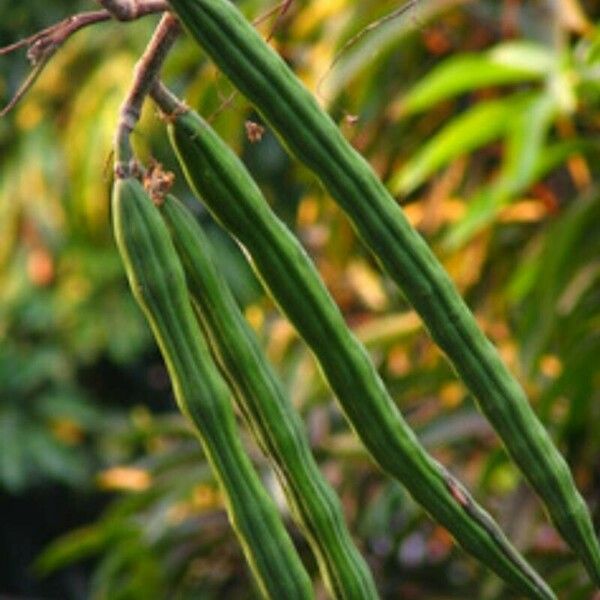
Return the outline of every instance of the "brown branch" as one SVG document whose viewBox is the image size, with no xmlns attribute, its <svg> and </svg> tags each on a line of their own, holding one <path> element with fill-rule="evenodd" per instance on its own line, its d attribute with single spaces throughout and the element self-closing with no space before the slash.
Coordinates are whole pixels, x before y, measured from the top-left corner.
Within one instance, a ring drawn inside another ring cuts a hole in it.
<svg viewBox="0 0 600 600">
<path fill-rule="evenodd" d="M 116 19 L 120 21 L 132 21 L 149 14 L 168 11 L 169 7 L 167 2 L 163 0 L 97 0 L 98 3 Z"/>
<path fill-rule="evenodd" d="M 71 36 L 81 29 L 97 23 L 107 21 L 116 16 L 110 10 L 105 10 L 90 11 L 73 15 L 30 36 L 0 49 L 0 56 L 8 54 L 22 48 L 27 48 L 27 57 L 33 68 L 6 106 L 0 112 L 0 119 L 16 106 L 33 85 L 49 61 L 53 56 Z M 168 10 L 167 2 L 155 0 L 144 0 L 135 4 L 135 10 L 129 13 L 129 20 L 140 18 L 147 15 Z"/>
<path fill-rule="evenodd" d="M 165 13 L 157 27 L 145 51 L 135 66 L 133 82 L 129 92 L 121 106 L 115 141 L 116 162 L 115 169 L 117 176 L 121 177 L 129 175 L 130 171 L 131 148 L 129 139 L 130 135 L 140 118 L 143 102 L 157 79 L 160 69 L 168 53 L 181 31 L 180 25 L 176 18 L 170 13 Z"/>
<path fill-rule="evenodd" d="M 0 55 L 4 55 L 24 47 L 28 47 L 28 57 L 33 65 L 37 64 L 36 56 L 44 52 L 45 48 L 55 45 L 63 43 L 65 39 L 80 29 L 94 23 L 108 20 L 111 18 L 111 14 L 104 10 L 100 10 L 81 13 L 67 18 L 28 37 L 0 49 Z"/>
<path fill-rule="evenodd" d="M 7 114 L 13 109 L 29 90 L 33 85 L 45 67 L 49 59 L 45 58 L 37 64 L 29 74 L 6 105 L 0 112 L 0 118 L 4 117 Z"/>
<path fill-rule="evenodd" d="M 105 11 L 93 11 L 72 16 L 29 37 L 0 49 L 0 55 L 4 55 L 24 47 L 28 48 L 27 57 L 32 65 L 33 69 L 5 107 L 0 112 L 0 118 L 14 108 L 33 85 L 49 61 L 56 52 L 65 42 L 68 38 L 79 30 L 87 26 L 111 19 L 111 14 Z"/>
</svg>

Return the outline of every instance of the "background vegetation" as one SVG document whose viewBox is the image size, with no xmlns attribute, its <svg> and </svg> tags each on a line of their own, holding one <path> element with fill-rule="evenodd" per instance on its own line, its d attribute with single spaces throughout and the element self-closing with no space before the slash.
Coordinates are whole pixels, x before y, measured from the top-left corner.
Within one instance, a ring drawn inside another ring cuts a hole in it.
<svg viewBox="0 0 600 600">
<path fill-rule="evenodd" d="M 60 51 L 24 101 L 0 123 L 0 551 L 0 593 L 49 598 L 246 598 L 254 596 L 239 549 L 224 516 L 219 493 L 188 427 L 174 410 L 168 379 L 138 308 L 132 302 L 113 241 L 109 222 L 110 150 L 118 107 L 156 18 L 129 24 L 107 23 L 79 33 Z M 330 109 L 348 138 L 366 156 L 437 253 L 513 371 L 525 385 L 534 406 L 568 460 L 596 520 L 600 524 L 600 238 L 599 106 L 600 102 L 600 3 L 592 0 L 419 0 L 415 8 L 368 31 L 363 28 L 400 7 L 398 1 L 296 0 L 275 34 L 274 45 Z M 562 598 L 585 599 L 592 594 L 582 569 L 565 549 L 491 431 L 393 284 L 380 274 L 344 218 L 309 173 L 289 159 L 270 132 L 256 145 L 248 141 L 243 122 L 256 117 L 241 97 L 222 107 L 232 88 L 190 41 L 182 39 L 167 63 L 165 75 L 241 154 L 277 211 L 302 239 L 350 324 L 368 347 L 396 401 L 427 447 L 474 491 Z M 209 228 L 237 297 L 276 365 L 304 419 L 319 463 L 342 498 L 347 518 L 386 598 L 509 598 L 496 581 L 454 547 L 446 532 L 432 523 L 398 485 L 383 478 L 351 434 L 305 348 L 262 291 L 237 249 L 194 203 Z M 41 0 L 0 1 L 0 47 L 94 3 Z M 149 108 L 134 141 L 145 158 L 155 157 L 177 172 L 160 120 Z M 22 55 L 0 58 L 0 99 L 6 102 L 30 68 Z M 273 494 L 284 501 L 260 453 L 248 439 L 248 447 Z M 251 18 L 273 6 L 271 0 L 245 0 L 238 3 Z M 298 531 L 294 535 L 313 573 L 317 570 Z M 192 200 L 179 176 L 177 194 Z"/>
</svg>

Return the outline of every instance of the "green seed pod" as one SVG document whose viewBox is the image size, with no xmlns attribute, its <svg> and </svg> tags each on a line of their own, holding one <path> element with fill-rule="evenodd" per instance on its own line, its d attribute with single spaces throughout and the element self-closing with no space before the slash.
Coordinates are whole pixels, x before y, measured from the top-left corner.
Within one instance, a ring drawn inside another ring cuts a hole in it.
<svg viewBox="0 0 600 600">
<path fill-rule="evenodd" d="M 600 548 L 587 507 L 577 490 L 568 466 L 531 408 L 524 390 L 504 365 L 495 348 L 479 328 L 475 319 L 441 265 L 425 242 L 411 226 L 401 210 L 365 160 L 350 146 L 334 123 L 321 109 L 313 96 L 230 2 L 226 0 L 169 0 L 169 4 L 198 43 L 256 108 L 279 135 L 286 146 L 319 177 L 325 187 L 348 215 L 362 240 L 397 284 L 423 320 L 429 332 L 477 400 L 481 409 L 503 441 L 509 454 L 544 502 L 552 520 L 563 537 L 580 557 L 596 584 L 600 586 Z"/>
<path fill-rule="evenodd" d="M 466 490 L 445 471 L 422 447 L 389 396 L 365 349 L 347 328 L 342 315 L 325 287 L 314 266 L 298 241 L 272 212 L 257 186 L 238 158 L 196 113 L 177 110 L 171 119 L 170 136 L 181 165 L 189 182 L 217 220 L 235 236 L 252 258 L 254 267 L 275 300 L 314 352 L 350 423 L 371 454 L 382 468 L 405 485 L 417 501 L 439 522 L 446 527 L 463 547 L 520 592 L 532 598 L 554 598 L 553 593 L 511 545 L 489 515 L 475 503 Z"/>
<path fill-rule="evenodd" d="M 192 422 L 204 450 L 224 493 L 229 518 L 237 534 L 256 580 L 264 597 L 276 600 L 287 598 L 306 600 L 314 597 L 310 580 L 285 529 L 275 506 L 263 488 L 240 442 L 227 387 L 213 362 L 190 304 L 184 273 L 165 224 L 140 183 L 132 178 L 116 179 L 113 194 L 113 216 L 116 241 L 125 266 L 131 288 L 149 323 L 165 360 L 179 408 Z"/>
<path fill-rule="evenodd" d="M 345 524 L 341 506 L 335 494 L 322 476 L 313 457 L 299 417 L 286 396 L 282 386 L 261 349 L 254 333 L 245 320 L 227 284 L 220 273 L 213 258 L 210 243 L 199 224 L 183 204 L 171 196 L 167 196 L 159 209 L 171 231 L 174 244 L 181 260 L 202 327 L 211 341 L 211 346 L 234 391 L 241 413 L 246 415 L 258 441 L 273 464 L 299 523 L 313 548 L 322 574 L 332 597 L 342 599 L 373 599 L 378 597 L 369 569 L 354 545 Z"/>
</svg>

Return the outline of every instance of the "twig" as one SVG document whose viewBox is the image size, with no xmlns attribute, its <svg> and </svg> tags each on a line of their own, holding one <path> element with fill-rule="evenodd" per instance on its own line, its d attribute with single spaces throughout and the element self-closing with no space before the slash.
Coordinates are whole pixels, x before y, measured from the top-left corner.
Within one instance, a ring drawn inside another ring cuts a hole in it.
<svg viewBox="0 0 600 600">
<path fill-rule="evenodd" d="M 120 21 L 129 21 L 137 19 L 148 14 L 168 11 L 169 7 L 167 2 L 163 0 L 97 0 L 98 3 L 116 19 Z"/>
<path fill-rule="evenodd" d="M 270 42 L 277 30 L 280 24 L 282 19 L 288 11 L 294 0 L 283 0 L 253 20 L 252 23 L 254 26 L 258 26 L 276 14 L 275 22 L 266 38 L 266 42 Z M 216 110 L 208 117 L 207 121 L 210 123 L 226 109 L 232 105 L 238 95 L 238 91 L 232 91 L 230 95 L 223 99 L 222 102 Z"/>
<path fill-rule="evenodd" d="M 24 47 L 28 47 L 27 55 L 33 64 L 37 64 L 36 56 L 43 52 L 48 47 L 61 44 L 71 35 L 82 28 L 95 23 L 109 20 L 112 16 L 108 11 L 104 10 L 86 12 L 71 16 L 28 37 L 0 49 L 0 55 L 4 55 Z"/>
<path fill-rule="evenodd" d="M 174 116 L 185 113 L 189 110 L 188 106 L 166 87 L 160 80 L 156 80 L 153 84 L 150 93 L 152 100 L 156 103 L 160 110 L 165 116 L 168 119 Z"/>
<path fill-rule="evenodd" d="M 45 57 L 39 64 L 35 66 L 7 104 L 0 112 L 0 118 L 4 117 L 9 112 L 13 109 L 33 85 L 45 67 L 49 59 Z"/>
<path fill-rule="evenodd" d="M 277 13 L 275 21 L 268 36 L 267 35 L 266 41 L 269 42 L 272 38 L 276 32 L 280 25 L 281 21 L 291 6 L 294 0 L 284 0 L 280 4 L 272 9 L 272 12 L 268 13 L 264 18 L 270 17 L 273 12 Z"/>
<path fill-rule="evenodd" d="M 132 153 L 129 138 L 132 131 L 139 120 L 144 99 L 150 91 L 157 77 L 163 62 L 181 30 L 179 23 L 171 13 L 165 13 L 158 25 L 143 55 L 135 66 L 133 83 L 128 94 L 121 107 L 115 142 L 115 149 L 116 157 L 115 172 L 120 178 L 129 175 L 131 171 L 130 164 Z"/>
<path fill-rule="evenodd" d="M 73 15 L 32 35 L 0 49 L 0 56 L 5 55 L 23 48 L 27 47 L 27 57 L 33 68 L 6 106 L 0 112 L 0 119 L 16 106 L 33 85 L 52 57 L 72 35 L 81 29 L 94 24 L 107 21 L 116 16 L 112 11 L 105 10 L 90 11 Z M 135 4 L 135 11 L 128 12 L 129 18 L 122 18 L 124 13 L 119 13 L 119 20 L 131 20 L 168 9 L 167 2 L 154 0 L 144 0 Z"/>
<path fill-rule="evenodd" d="M 276 19 L 271 31 L 266 39 L 269 41 L 273 36 L 283 17 L 287 12 L 291 6 L 294 0 L 282 0 L 271 8 L 267 10 L 262 14 L 255 18 L 252 22 L 253 26 L 258 26 L 276 14 Z"/>
<path fill-rule="evenodd" d="M 33 69 L 8 103 L 0 112 L 0 118 L 14 108 L 35 82 L 49 61 L 56 52 L 65 42 L 68 38 L 81 29 L 90 25 L 111 19 L 111 14 L 105 10 L 81 13 L 67 18 L 27 38 L 0 49 L 0 55 L 4 55 L 24 47 L 28 48 L 27 57 L 32 65 Z"/>
<path fill-rule="evenodd" d="M 409 0 L 405 4 L 376 20 L 370 23 L 349 39 L 335 55 L 331 63 L 327 69 L 319 79 L 316 88 L 316 94 L 321 97 L 320 90 L 325 80 L 330 73 L 345 53 L 360 40 L 374 30 L 384 24 L 397 18 L 417 5 L 420 0 Z"/>
</svg>

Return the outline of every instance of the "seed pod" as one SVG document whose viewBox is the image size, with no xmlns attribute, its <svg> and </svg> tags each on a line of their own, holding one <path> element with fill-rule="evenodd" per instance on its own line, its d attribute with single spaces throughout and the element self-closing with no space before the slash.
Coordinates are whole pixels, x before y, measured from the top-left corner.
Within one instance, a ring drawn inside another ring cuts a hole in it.
<svg viewBox="0 0 600 600">
<path fill-rule="evenodd" d="M 203 329 L 210 339 L 212 348 L 234 391 L 241 413 L 246 415 L 256 437 L 278 474 L 291 506 L 313 549 L 325 581 L 333 597 L 343 599 L 372 599 L 378 597 L 369 569 L 357 550 L 345 525 L 342 509 L 336 495 L 321 475 L 313 457 L 299 417 L 286 396 L 282 386 L 261 349 L 254 333 L 245 320 L 228 286 L 215 264 L 210 243 L 196 220 L 183 204 L 171 196 L 167 196 L 159 208 L 172 234 L 172 238 L 185 271 L 189 288 Z"/>
<path fill-rule="evenodd" d="M 441 265 L 425 242 L 411 226 L 401 210 L 365 160 L 347 142 L 331 119 L 322 110 L 312 95 L 232 4 L 226 0 L 169 0 L 169 4 L 198 43 L 256 108 L 279 135 L 286 146 L 319 177 L 325 187 L 348 215 L 362 240 L 397 284 L 423 320 L 429 332 L 477 400 L 481 409 L 501 438 L 509 454 L 544 502 L 552 520 L 563 537 L 580 557 L 595 583 L 600 586 L 600 548 L 587 507 L 577 490 L 568 466 L 531 408 L 524 390 L 504 365 L 495 348 L 479 328 L 475 319 Z"/>
<path fill-rule="evenodd" d="M 166 364 L 179 408 L 192 423 L 225 496 L 229 518 L 238 536 L 247 559 L 264 597 L 273 599 L 294 598 L 305 600 L 313 598 L 311 582 L 284 527 L 276 508 L 262 486 L 240 442 L 227 388 L 211 358 L 190 303 L 183 270 L 165 224 L 140 183 L 132 178 L 116 179 L 113 194 L 113 215 L 115 236 L 133 294 L 148 320 Z"/>
<path fill-rule="evenodd" d="M 420 444 L 389 396 L 365 349 L 347 328 L 342 315 L 325 287 L 314 266 L 298 241 L 272 212 L 257 186 L 238 158 L 196 113 L 177 110 L 170 120 L 170 137 L 188 181 L 216 219 L 238 239 L 252 258 L 255 269 L 275 300 L 314 352 L 348 419 L 370 453 L 382 468 L 405 485 L 418 502 L 439 522 L 447 528 L 464 548 L 522 593 L 532 598 L 554 598 L 553 594 L 535 572 L 510 544 L 493 520 Z M 465 502 L 457 501 L 457 489 Z"/>
</svg>

